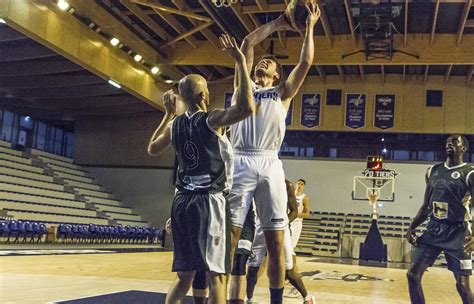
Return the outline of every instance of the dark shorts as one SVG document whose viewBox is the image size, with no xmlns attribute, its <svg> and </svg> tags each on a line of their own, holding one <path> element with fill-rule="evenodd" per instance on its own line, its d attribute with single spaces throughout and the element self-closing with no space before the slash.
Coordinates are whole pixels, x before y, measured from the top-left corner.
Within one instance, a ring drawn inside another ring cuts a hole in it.
<svg viewBox="0 0 474 304">
<path fill-rule="evenodd" d="M 230 273 L 230 212 L 227 200 L 223 193 L 178 193 L 173 202 L 171 216 L 172 233 L 174 245 L 174 256 L 172 269 L 174 272 L 189 271 L 212 271 L 218 273 Z"/>
<path fill-rule="evenodd" d="M 254 239 L 255 231 L 255 213 L 253 208 L 250 208 L 245 220 L 241 233 L 236 252 L 236 254 L 251 255 L 252 251 L 252 244 Z"/>
<path fill-rule="evenodd" d="M 444 252 L 447 262 L 449 270 L 456 274 L 465 275 L 472 275 L 472 262 L 471 255 L 464 251 L 465 238 L 470 235 L 470 233 L 466 223 L 449 224 L 434 220 L 430 220 L 424 233 L 418 238 L 416 247 L 415 247 L 412 258 L 412 263 L 421 263 L 432 266 L 441 252 Z"/>
</svg>

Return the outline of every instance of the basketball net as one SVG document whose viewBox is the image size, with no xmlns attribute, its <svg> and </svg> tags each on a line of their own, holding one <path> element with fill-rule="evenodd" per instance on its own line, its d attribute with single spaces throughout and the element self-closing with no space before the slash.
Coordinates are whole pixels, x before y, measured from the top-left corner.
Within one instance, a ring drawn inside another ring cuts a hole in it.
<svg viewBox="0 0 474 304">
<path fill-rule="evenodd" d="M 217 8 L 224 7 L 229 7 L 233 4 L 237 3 L 238 1 L 242 2 L 244 0 L 212 0 L 212 2 Z"/>
<path fill-rule="evenodd" d="M 373 189 L 370 193 L 370 190 L 367 194 L 367 196 L 369 200 L 369 204 L 373 205 L 372 206 L 372 218 L 376 220 L 378 218 L 377 211 L 377 201 L 379 197 L 379 191 L 375 191 Z"/>
</svg>

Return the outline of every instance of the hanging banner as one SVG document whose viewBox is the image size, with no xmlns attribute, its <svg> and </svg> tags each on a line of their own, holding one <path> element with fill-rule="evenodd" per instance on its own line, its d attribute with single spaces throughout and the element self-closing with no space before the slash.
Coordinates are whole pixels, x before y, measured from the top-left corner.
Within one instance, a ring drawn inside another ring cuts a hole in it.
<svg viewBox="0 0 474 304">
<path fill-rule="evenodd" d="M 345 126 L 350 128 L 355 129 L 361 128 L 365 126 L 365 120 L 366 98 L 366 94 L 346 94 Z"/>
<path fill-rule="evenodd" d="M 376 94 L 375 99 L 375 109 L 374 122 L 374 126 L 381 129 L 385 129 L 394 128 L 395 99 L 395 95 L 391 94 Z"/>
<path fill-rule="evenodd" d="M 288 126 L 292 124 L 293 108 L 293 99 L 290 104 L 290 107 L 289 107 L 285 121 L 286 122 L 286 126 Z"/>
<path fill-rule="evenodd" d="M 304 93 L 300 96 L 302 96 L 302 101 L 301 118 L 300 122 L 302 126 L 309 128 L 315 127 L 320 125 L 321 93 Z"/>
<path fill-rule="evenodd" d="M 233 93 L 231 92 L 226 92 L 225 95 L 225 100 L 224 107 L 227 108 L 231 106 Z"/>
</svg>

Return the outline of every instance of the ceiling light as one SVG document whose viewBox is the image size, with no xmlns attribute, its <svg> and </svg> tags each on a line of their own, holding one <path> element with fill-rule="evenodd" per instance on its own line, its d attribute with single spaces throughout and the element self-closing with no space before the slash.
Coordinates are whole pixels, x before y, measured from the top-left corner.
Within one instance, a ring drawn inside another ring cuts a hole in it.
<svg viewBox="0 0 474 304">
<path fill-rule="evenodd" d="M 121 87 L 121 85 L 117 82 L 114 81 L 110 79 L 108 82 L 110 84 L 114 86 L 115 87 L 120 89 Z"/>
<path fill-rule="evenodd" d="M 68 2 L 64 0 L 59 0 L 57 4 L 57 6 L 58 6 L 60 10 L 65 11 L 66 11 L 70 6 Z"/>
<path fill-rule="evenodd" d="M 111 45 L 116 46 L 120 43 L 120 40 L 114 37 L 110 40 Z"/>
<path fill-rule="evenodd" d="M 142 56 L 138 54 L 137 53 L 134 57 L 134 59 L 136 62 L 140 62 L 142 60 Z"/>
<path fill-rule="evenodd" d="M 5 24 L 6 23 L 5 19 L 1 18 L 0 19 L 0 23 Z"/>
<path fill-rule="evenodd" d="M 174 81 L 169 79 L 164 81 L 164 82 L 168 84 L 172 84 L 173 82 Z"/>
<path fill-rule="evenodd" d="M 24 119 L 25 121 L 29 121 L 30 120 L 30 116 L 25 116 Z"/>
<path fill-rule="evenodd" d="M 159 72 L 159 68 L 155 66 L 155 68 L 154 66 L 151 70 L 152 74 L 157 74 Z"/>
</svg>

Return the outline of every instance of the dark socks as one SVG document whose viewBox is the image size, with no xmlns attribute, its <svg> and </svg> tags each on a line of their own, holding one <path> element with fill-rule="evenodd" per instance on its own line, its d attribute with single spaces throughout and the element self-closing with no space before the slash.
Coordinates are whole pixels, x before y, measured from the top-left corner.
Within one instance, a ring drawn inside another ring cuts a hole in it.
<svg viewBox="0 0 474 304">
<path fill-rule="evenodd" d="M 282 304 L 283 300 L 283 288 L 277 289 L 270 288 L 271 304 Z"/>
</svg>

